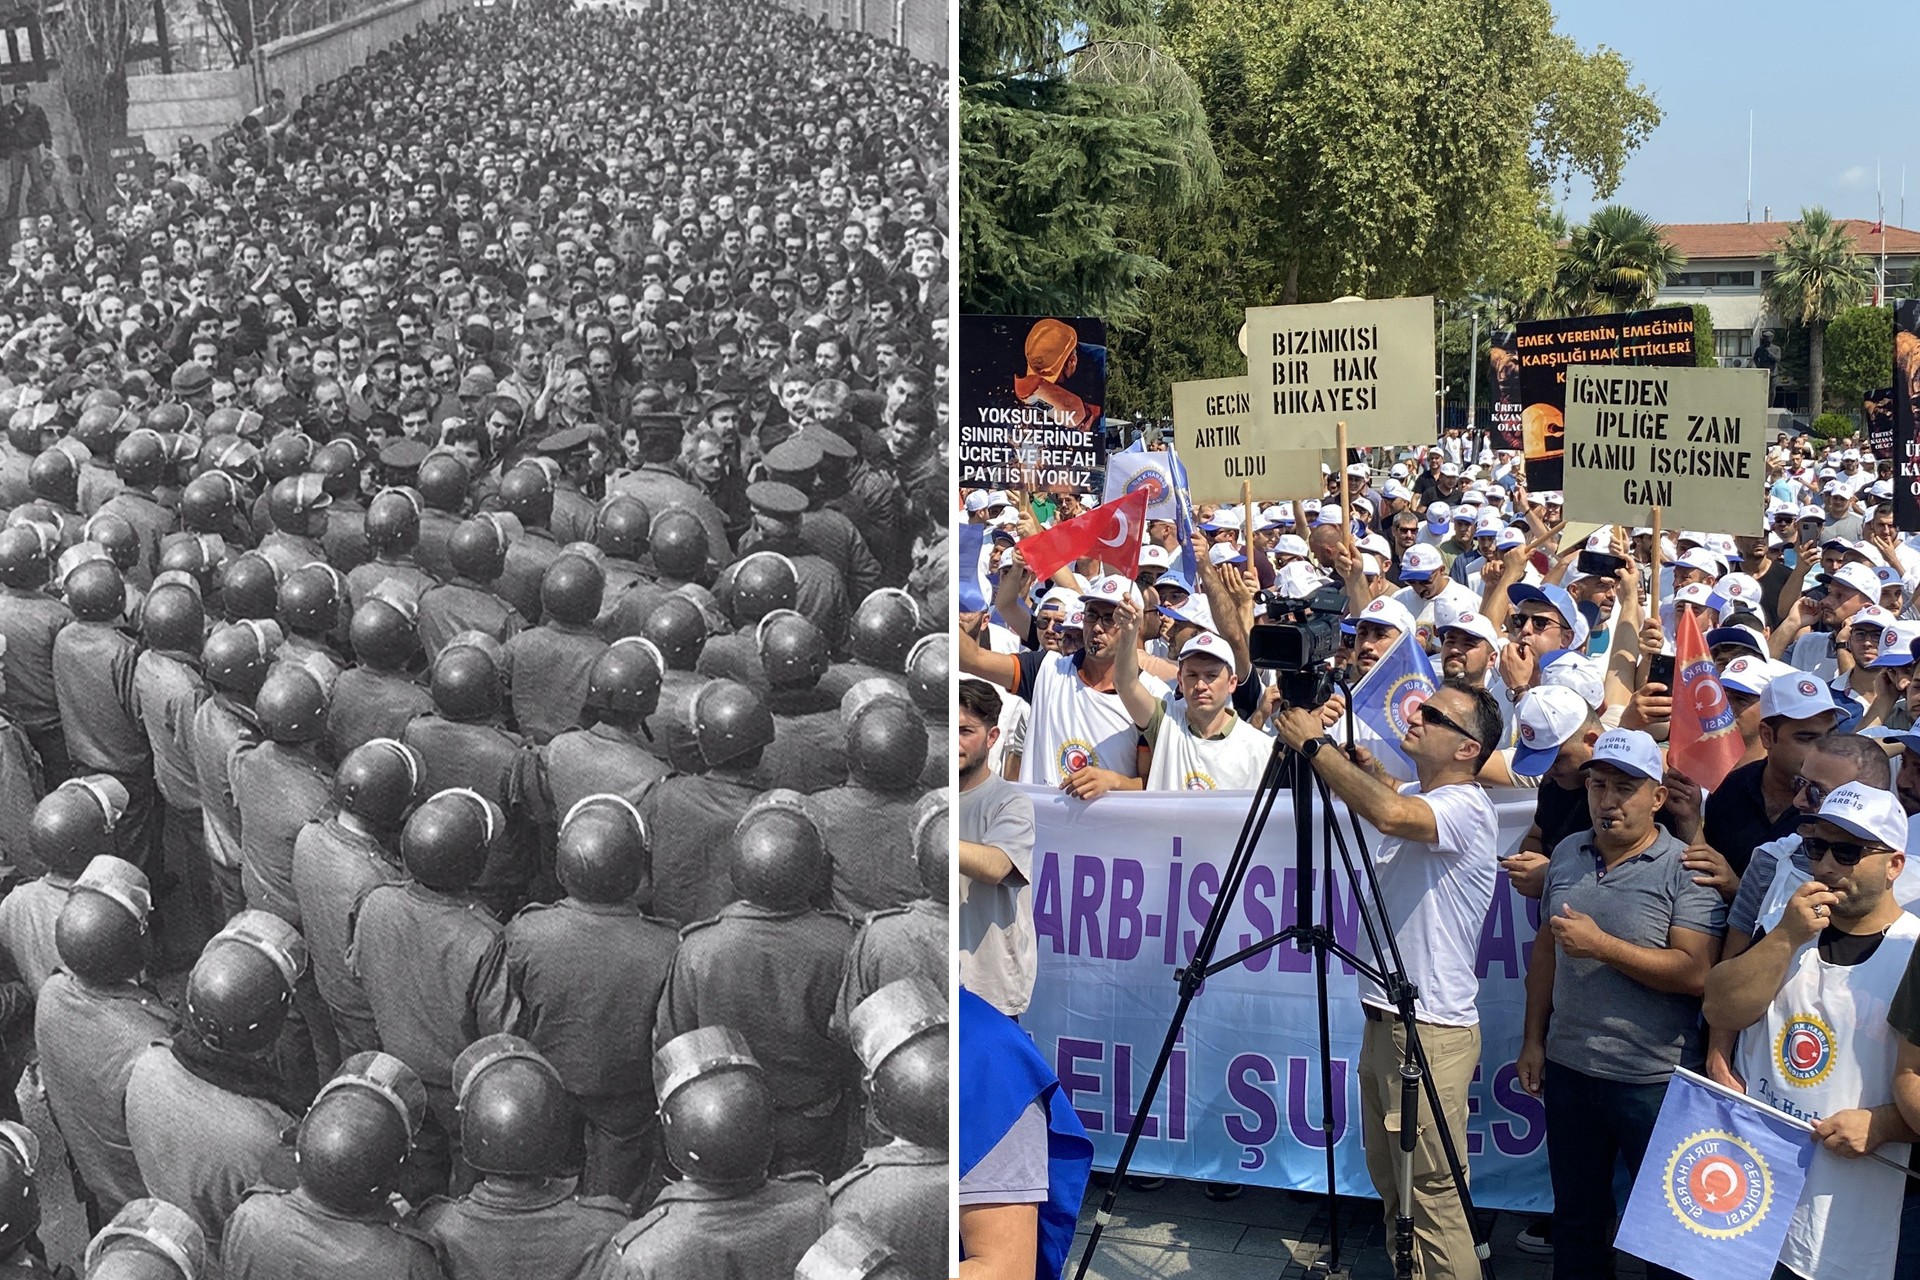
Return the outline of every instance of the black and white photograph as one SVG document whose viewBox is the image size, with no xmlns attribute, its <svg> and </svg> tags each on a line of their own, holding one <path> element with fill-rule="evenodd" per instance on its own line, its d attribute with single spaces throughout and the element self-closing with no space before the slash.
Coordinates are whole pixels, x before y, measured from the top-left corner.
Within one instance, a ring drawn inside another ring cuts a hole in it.
<svg viewBox="0 0 1920 1280">
<path fill-rule="evenodd" d="M 950 789 L 951 10 L 944 0 L 56 0 L 0 20 L 0 513 L 0 1275 L 198 1280 L 772 1280 L 949 1276 Z"/>
</svg>

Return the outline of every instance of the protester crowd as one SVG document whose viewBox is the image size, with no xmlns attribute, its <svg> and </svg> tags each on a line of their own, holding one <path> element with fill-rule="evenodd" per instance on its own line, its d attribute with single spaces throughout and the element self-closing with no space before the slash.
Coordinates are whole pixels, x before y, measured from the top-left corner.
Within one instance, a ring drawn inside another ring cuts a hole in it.
<svg viewBox="0 0 1920 1280">
<path fill-rule="evenodd" d="M 365 1277 L 945 1276 L 947 1264 L 947 589 L 943 404 L 948 370 L 945 75 L 891 46 L 757 2 L 631 15 L 539 4 L 463 10 L 422 28 L 288 110 L 279 99 L 223 140 L 119 176 L 97 215 L 23 217 L 0 303 L 0 858 L 0 1271 L 10 1274 Z M 84 1256 L 48 1257 L 38 1223 L 61 1150 L 92 1241 Z"/>
<path fill-rule="evenodd" d="M 958 617 L 962 983 L 1010 1016 L 1022 1014 L 1044 969 L 1033 935 L 1033 801 L 1014 781 L 1101 805 L 1110 792 L 1254 788 L 1278 739 L 1374 829 L 1372 858 L 1417 997 L 1417 1027 L 1448 1126 L 1463 1142 L 1471 1081 L 1508 1065 L 1482 1054 L 1474 962 L 1500 880 L 1539 904 L 1517 1078 L 1543 1102 L 1553 1212 L 1521 1232 L 1520 1248 L 1551 1255 L 1558 1280 L 1612 1275 L 1616 1160 L 1637 1173 L 1670 1076 L 1684 1066 L 1810 1124 L 1818 1147 L 1779 1262 L 1780 1274 L 1814 1280 L 1914 1274 L 1920 1263 L 1920 1205 L 1898 1167 L 1920 1130 L 1920 970 L 1909 965 L 1920 926 L 1904 909 L 1920 892 L 1902 866 L 1920 828 L 1919 539 L 1895 528 L 1890 458 L 1801 438 L 1772 445 L 1749 527 L 1725 533 L 1688 530 L 1685 511 L 1659 513 L 1661 527 L 1569 527 L 1562 493 L 1529 491 L 1520 456 L 1451 430 L 1430 447 L 1354 454 L 1315 500 L 1198 507 L 1186 546 L 1177 519 L 1152 519 L 1131 579 L 1088 557 L 1036 580 L 1019 543 L 1120 494 L 963 490 L 964 520 L 983 527 L 989 605 Z M 1406 1042 L 1387 992 L 1362 984 L 1365 1033 L 1358 1070 L 1367 1163 L 1393 1237 L 1400 1063 Z M 1284 704 L 1276 672 L 1253 663 L 1265 629 L 1330 591 L 1338 602 L 1337 692 L 1317 707 Z M 1477 1276 L 1472 1234 L 1431 1125 L 1413 1159 L 1418 1275 Z M 1375 668 L 1397 679 L 1421 650 L 1438 686 L 1401 733 L 1386 730 Z M 1491 787 L 1535 790 L 1532 828 L 1503 849 Z M 1711 662 L 1719 689 L 1687 679 L 1680 740 L 1697 777 L 1668 758 L 1679 662 L 1683 674 Z M 1696 740 L 1731 713 L 1718 766 L 1702 767 Z"/>
</svg>

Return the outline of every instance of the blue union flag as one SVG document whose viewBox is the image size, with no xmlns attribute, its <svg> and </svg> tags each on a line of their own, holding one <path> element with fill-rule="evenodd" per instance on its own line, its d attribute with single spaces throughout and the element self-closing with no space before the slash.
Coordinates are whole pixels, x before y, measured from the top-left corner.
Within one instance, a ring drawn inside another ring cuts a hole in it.
<svg viewBox="0 0 1920 1280">
<path fill-rule="evenodd" d="M 1616 1239 L 1617 1248 L 1700 1280 L 1769 1275 L 1782 1247 L 1814 1150 L 1805 1129 L 1782 1114 L 1682 1069 L 1671 1079 Z"/>
</svg>

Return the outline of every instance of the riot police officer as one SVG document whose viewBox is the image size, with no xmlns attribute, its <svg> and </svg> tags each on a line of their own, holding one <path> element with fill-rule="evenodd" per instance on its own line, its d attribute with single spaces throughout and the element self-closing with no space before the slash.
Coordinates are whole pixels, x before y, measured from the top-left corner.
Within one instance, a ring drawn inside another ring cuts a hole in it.
<svg viewBox="0 0 1920 1280">
<path fill-rule="evenodd" d="M 60 1275 L 45 1265 L 45 1251 L 38 1235 L 42 1210 L 34 1180 L 40 1163 L 39 1140 L 27 1126 L 15 1120 L 0 1121 L 0 1277 L 45 1278 L 53 1280 Z"/>
<path fill-rule="evenodd" d="M 308 1280 L 362 1280 L 375 1276 L 404 1280 L 446 1280 L 426 1236 L 398 1219 L 388 1199 L 400 1181 L 412 1141 L 421 1126 L 426 1099 L 418 1076 L 403 1062 L 387 1053 L 367 1052 L 348 1060 L 322 1089 L 299 1126 L 297 1138 L 298 1184 L 292 1191 L 257 1190 L 246 1197 L 232 1217 L 222 1256 L 227 1280 L 273 1280 L 292 1275 Z"/>
<path fill-rule="evenodd" d="M 575 1122 L 569 1097 L 557 1071 L 528 1040 L 503 1032 L 477 1040 L 457 1058 L 454 1070 L 465 1159 L 484 1179 L 459 1200 L 434 1199 L 422 1207 L 416 1223 L 431 1238 L 451 1280 L 513 1280 L 536 1275 L 554 1280 L 598 1280 L 607 1244 L 629 1219 L 623 1202 L 612 1197 L 575 1194 L 575 1180 L 561 1175 L 567 1161 Z"/>
<path fill-rule="evenodd" d="M 274 912 L 298 928 L 301 919 L 292 884 L 295 840 L 302 828 L 326 809 L 331 797 L 331 773 L 319 753 L 325 730 L 327 698 L 322 679 L 300 663 L 283 661 L 269 673 L 255 699 L 254 711 L 262 740 L 240 745 L 229 764 L 232 794 L 236 797 L 240 816 L 241 876 L 248 906 Z"/>
<path fill-rule="evenodd" d="M 665 663 L 656 711 L 649 718 L 645 739 L 650 752 L 682 773 L 699 773 L 707 769 L 691 727 L 691 709 L 694 698 L 709 682 L 695 674 L 698 658 L 710 634 L 708 622 L 697 601 L 676 592 L 664 596 L 642 622 L 640 636 L 653 644 Z"/>
<path fill-rule="evenodd" d="M 735 563 L 720 580 L 717 593 L 725 603 L 735 630 L 732 634 L 709 638 L 694 669 L 702 676 L 731 678 L 766 692 L 769 687 L 760 661 L 755 630 L 761 619 L 781 610 L 794 610 L 797 599 L 797 574 L 791 561 L 776 551 L 754 551 Z"/>
<path fill-rule="evenodd" d="M 52 650 L 54 685 L 67 750 L 74 766 L 113 777 L 127 790 L 126 814 L 115 830 L 116 852 L 139 866 L 147 866 L 157 845 L 158 825 L 151 750 L 131 695 L 138 642 L 118 625 L 124 618 L 125 587 L 120 573 L 108 560 L 84 560 L 67 574 L 63 585 L 75 620 L 56 635 Z"/>
<path fill-rule="evenodd" d="M 239 748 L 259 743 L 261 731 L 252 706 L 284 637 L 277 623 L 252 621 L 216 628 L 203 644 L 201 670 L 207 681 L 209 694 L 194 714 L 191 736 L 194 771 L 202 804 L 203 835 L 207 851 L 209 871 L 220 917 L 231 916 L 245 905 L 245 892 L 241 882 L 241 811 L 228 764 Z"/>
<path fill-rule="evenodd" d="M 304 472 L 281 478 L 273 483 L 266 496 L 265 511 L 274 529 L 259 540 L 258 550 L 285 575 L 304 564 L 326 560 L 326 549 L 320 540 L 326 530 L 331 499 L 319 474 Z"/>
<path fill-rule="evenodd" d="M 546 745 L 556 734 L 578 726 L 594 661 L 607 645 L 593 625 L 601 610 L 606 578 L 598 549 L 587 543 L 569 545 L 548 565 L 540 586 L 541 614 L 539 623 L 510 638 L 504 647 L 511 686 L 514 717 L 522 732 L 537 745 Z"/>
<path fill-rule="evenodd" d="M 496 590 L 509 548 L 522 535 L 518 520 L 510 514 L 483 512 L 461 523 L 449 537 L 447 552 L 452 576 L 442 584 L 430 588 L 420 597 L 419 630 L 423 647 L 430 659 L 437 656 L 454 635 L 476 630 L 502 644 L 527 625 L 527 619 Z"/>
<path fill-rule="evenodd" d="M 612 642 L 621 637 L 639 634 L 641 625 L 657 601 L 667 593 L 658 583 L 648 558 L 651 515 L 646 506 L 635 497 L 614 494 L 602 501 L 593 521 L 591 540 L 605 556 L 606 580 L 600 615 L 594 623 L 604 639 Z"/>
<path fill-rule="evenodd" d="M 896 683 L 872 679 L 854 687 L 843 700 L 842 711 L 850 778 L 846 785 L 815 794 L 811 808 L 819 817 L 832 858 L 833 905 L 857 919 L 878 910 L 905 905 L 923 894 L 914 865 L 910 833 L 926 760 L 927 738 L 923 717 Z"/>
<path fill-rule="evenodd" d="M 641 637 L 622 637 L 598 654 L 589 672 L 582 727 L 561 733 L 539 751 L 540 777 L 549 813 L 565 814 L 587 795 L 612 792 L 636 804 L 669 771 L 664 762 L 646 748 L 646 723 L 658 706 L 665 664 L 657 647 Z"/>
<path fill-rule="evenodd" d="M 689 718 L 708 772 L 667 778 L 648 791 L 641 809 L 654 836 L 654 904 L 656 913 L 683 926 L 712 916 L 733 899 L 722 859 L 738 819 L 767 786 L 760 758 L 774 736 L 774 721 L 764 702 L 750 687 L 719 679 L 704 686 L 693 698 Z"/>
<path fill-rule="evenodd" d="M 348 633 L 356 662 L 334 682 L 328 714 L 326 740 L 332 758 L 342 759 L 360 744 L 377 737 L 398 738 L 411 718 L 432 710 L 431 694 L 407 670 L 421 652 L 417 630 L 418 604 L 403 591 L 389 592 L 378 586 L 353 613 Z"/>
<path fill-rule="evenodd" d="M 821 832 L 797 800 L 776 796 L 747 813 L 730 845 L 729 869 L 736 899 L 712 919 L 685 928 L 662 1000 L 656 1035 L 662 1041 L 700 1026 L 726 1025 L 741 1032 L 765 1070 L 775 1107 L 775 1167 L 784 1170 L 809 1169 L 831 1177 L 841 1170 L 853 1064 L 845 1047 L 829 1031 L 853 933 L 848 918 L 810 906 L 829 874 Z"/>
<path fill-rule="evenodd" d="M 106 775 L 92 775 L 63 782 L 36 804 L 28 837 L 33 860 L 46 869 L 43 875 L 0 898 L 0 941 L 29 992 L 37 996 L 43 984 L 61 965 L 57 944 L 57 922 L 77 878 L 98 856 L 115 853 L 114 832 L 126 813 L 127 794 L 118 781 Z"/>
<path fill-rule="evenodd" d="M 647 832 L 630 804 L 615 794 L 585 796 L 568 809 L 558 835 L 555 871 L 566 896 L 552 906 L 536 904 L 524 908 L 503 930 L 492 961 L 502 972 L 517 1026 L 555 1066 L 585 1120 L 581 1192 L 634 1200 L 645 1183 L 653 1145 L 654 1105 L 647 1067 L 655 1016 L 679 937 L 671 924 L 645 915 L 642 904 L 651 896 Z"/>
<path fill-rule="evenodd" d="M 652 1058 L 666 1158 L 684 1179 L 667 1185 L 649 1211 L 614 1237 L 606 1271 L 609 1280 L 725 1280 L 736 1275 L 789 1275 L 805 1251 L 829 1226 L 829 1205 L 819 1175 L 804 1171 L 768 1177 L 774 1149 L 773 1095 L 744 1035 L 726 1026 L 704 1026 L 667 1040 Z"/>
<path fill-rule="evenodd" d="M 542 615 L 541 589 L 548 567 L 559 557 L 562 547 L 549 528 L 553 507 L 553 482 L 546 468 L 535 460 L 512 467 L 501 480 L 498 497 L 501 507 L 520 521 L 521 533 L 508 547 L 494 590 L 530 623 L 537 623 Z"/>
<path fill-rule="evenodd" d="M 54 639 L 73 618 L 68 606 L 46 590 L 58 542 L 56 531 L 47 525 L 27 523 L 0 530 L 0 638 L 5 641 L 0 660 L 0 710 L 25 731 L 41 761 L 47 786 L 54 786 L 72 775 L 55 687 L 53 660 Z"/>
<path fill-rule="evenodd" d="M 416 601 L 437 582 L 417 564 L 414 552 L 418 545 L 424 501 L 416 489 L 401 487 L 380 490 L 369 502 L 365 519 L 368 542 L 374 558 L 354 568 L 347 577 L 351 607 L 356 612 L 376 588 L 385 585 L 393 594 L 409 596 Z"/>
<path fill-rule="evenodd" d="M 949 721 L 950 638 L 946 632 L 938 632 L 921 637 L 909 652 L 905 666 L 906 683 L 909 695 L 926 720 L 929 745 L 927 763 L 922 775 L 922 785 L 930 788 L 944 785 L 948 768 L 949 745 L 954 740 Z"/>
<path fill-rule="evenodd" d="M 901 907 L 880 910 L 866 917 L 855 937 L 838 1003 L 835 1022 L 836 1029 L 844 1028 L 854 1008 L 885 983 L 914 976 L 943 986 L 946 982 L 951 963 L 947 932 L 950 895 L 948 837 L 949 793 L 942 788 L 923 795 L 915 807 L 910 839 L 923 895 Z"/>
<path fill-rule="evenodd" d="M 419 530 L 414 555 L 419 566 L 437 581 L 444 582 L 454 576 L 448 549 L 453 532 L 460 525 L 471 487 L 471 476 L 464 460 L 454 452 L 435 453 L 423 461 L 419 470 L 418 489 L 424 504 L 419 514 Z"/>
<path fill-rule="evenodd" d="M 829 1188 L 836 1222 L 860 1221 L 896 1253 L 912 1274 L 939 1275 L 946 1262 L 948 1239 L 947 1109 L 948 1013 L 944 984 L 910 976 L 886 984 L 855 1008 L 848 1023 L 854 1048 L 863 1065 L 873 1122 L 893 1140 L 867 1149 L 861 1162 Z"/>
<path fill-rule="evenodd" d="M 844 730 L 840 724 L 839 700 L 822 688 L 821 681 L 828 668 L 829 652 L 826 636 L 808 619 L 794 610 L 780 610 L 762 617 L 755 629 L 758 663 L 769 686 L 768 705 L 775 722 L 774 740 L 763 756 L 764 771 L 774 785 L 810 794 L 841 785 L 847 780 Z"/>
</svg>

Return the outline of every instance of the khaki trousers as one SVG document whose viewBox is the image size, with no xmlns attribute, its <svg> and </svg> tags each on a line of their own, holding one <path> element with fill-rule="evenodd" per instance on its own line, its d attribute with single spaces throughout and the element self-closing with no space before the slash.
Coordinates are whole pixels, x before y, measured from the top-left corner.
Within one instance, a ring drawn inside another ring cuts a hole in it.
<svg viewBox="0 0 1920 1280">
<path fill-rule="evenodd" d="M 1412 1163 L 1416 1275 L 1426 1280 L 1473 1280 L 1480 1275 L 1471 1228 L 1452 1181 L 1438 1127 L 1432 1121 L 1423 1087 L 1419 1110 L 1420 1129 Z M 1405 1031 L 1396 1019 L 1366 1021 L 1358 1071 L 1364 1143 L 1369 1175 L 1383 1202 L 1389 1252 L 1394 1248 L 1394 1223 L 1399 1204 L 1400 1068 L 1405 1050 Z M 1480 1027 L 1453 1027 L 1419 1023 L 1419 1037 L 1448 1129 L 1464 1162 L 1468 1117 L 1468 1091 L 1481 1054 Z"/>
</svg>

